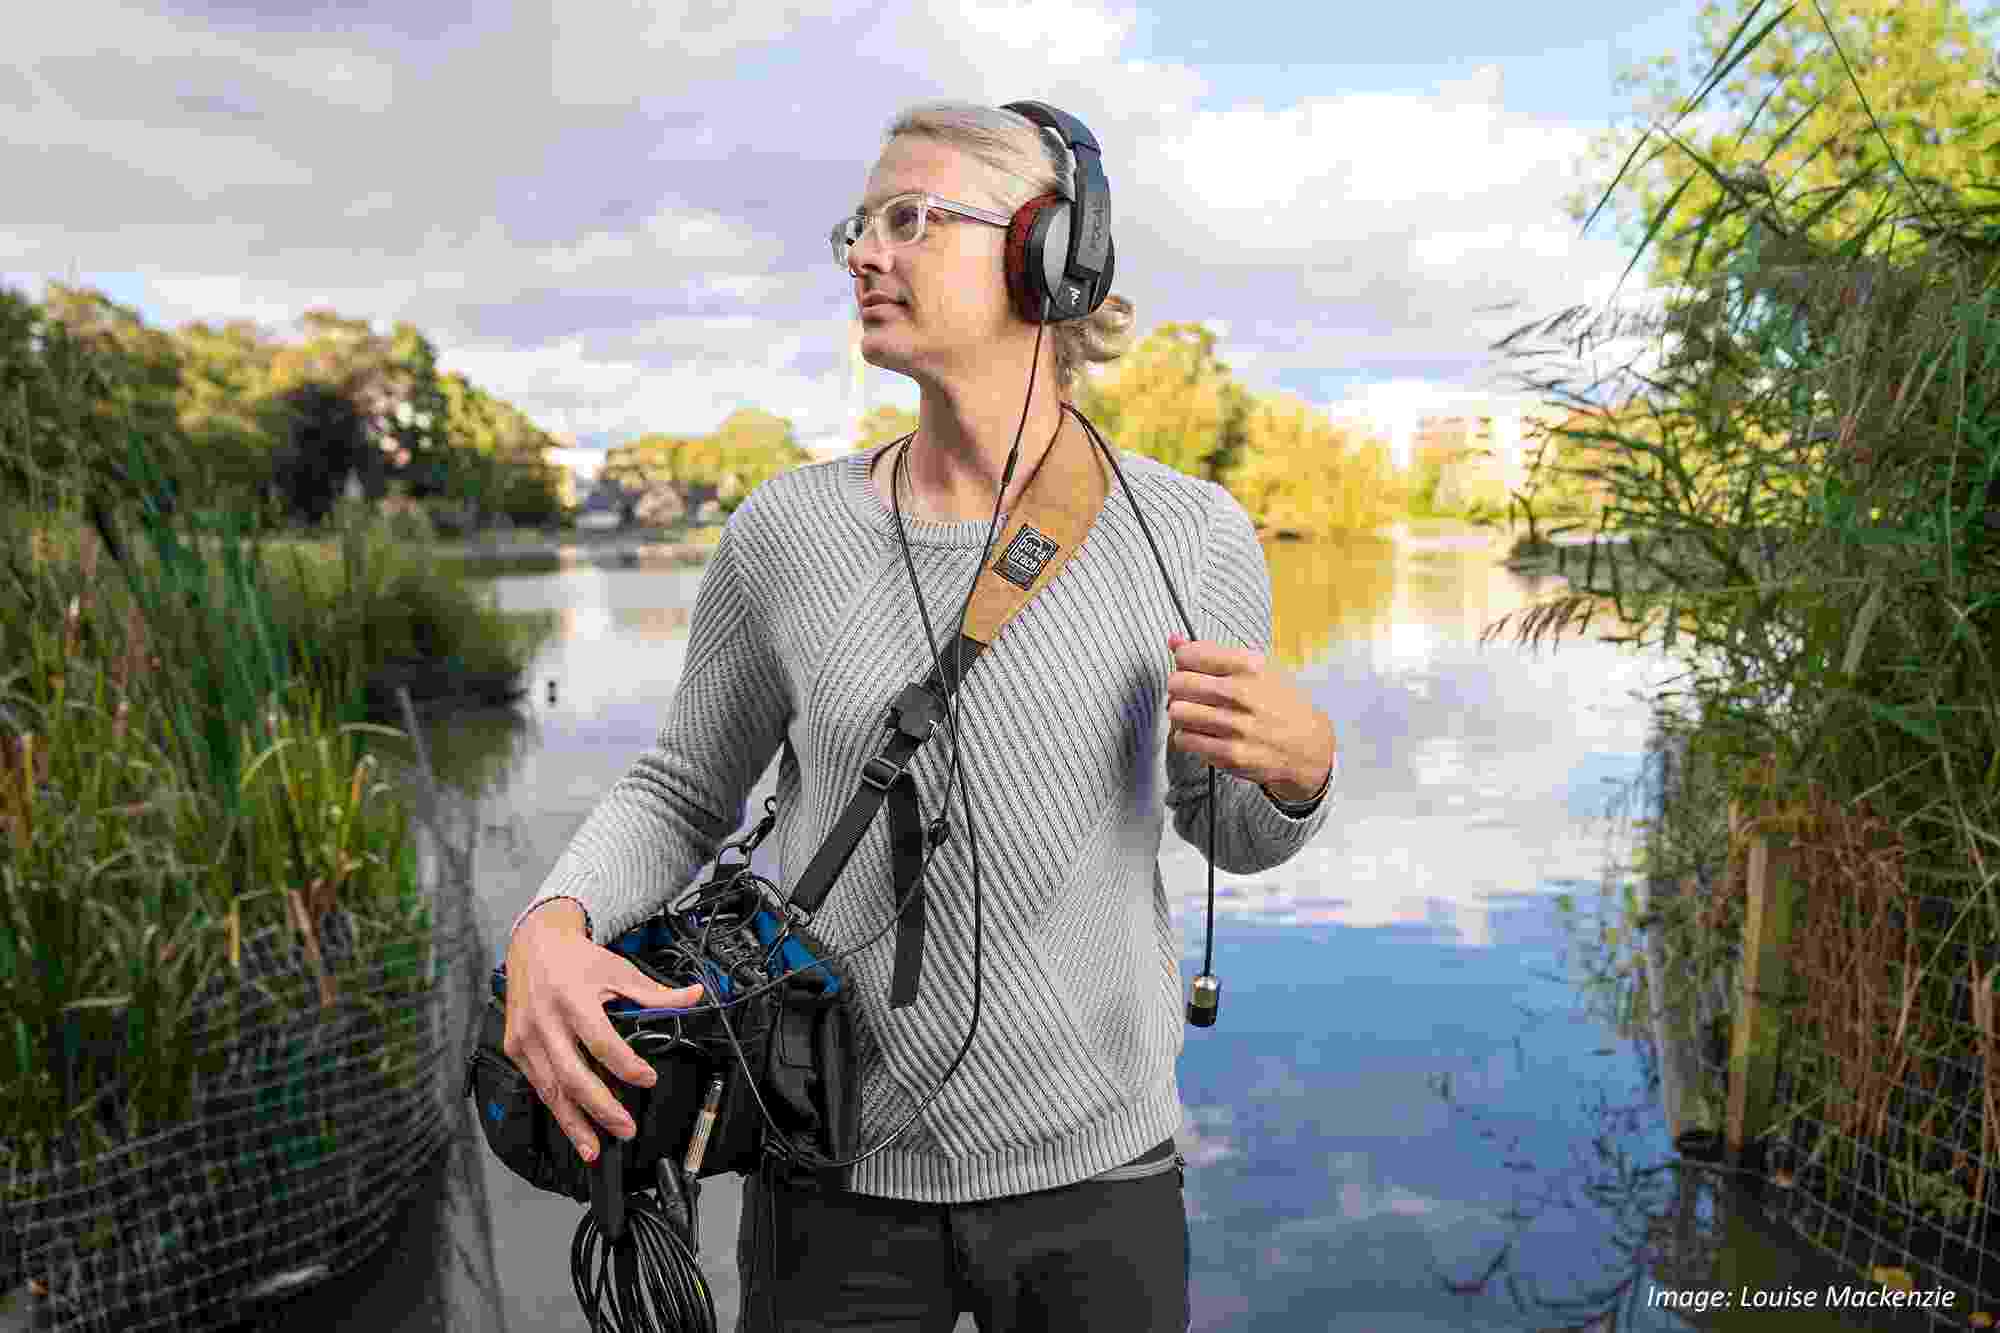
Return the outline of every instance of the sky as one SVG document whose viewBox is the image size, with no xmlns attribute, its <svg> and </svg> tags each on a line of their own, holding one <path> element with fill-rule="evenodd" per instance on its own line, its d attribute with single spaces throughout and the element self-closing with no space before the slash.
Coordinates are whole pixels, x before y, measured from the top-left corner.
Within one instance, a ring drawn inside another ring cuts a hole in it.
<svg viewBox="0 0 2000 1333">
<path fill-rule="evenodd" d="M 741 405 L 786 415 L 807 442 L 844 430 L 852 408 L 847 342 L 854 292 L 824 236 L 854 202 L 897 111 L 927 99 L 1043 100 L 1081 117 L 1103 146 L 1119 261 L 1115 289 L 1133 301 L 1142 332 L 1168 321 L 1204 321 L 1242 383 L 1326 407 L 1396 394 L 1514 386 L 1490 343 L 1525 321 L 1607 296 L 1630 257 L 1603 217 L 1584 235 L 1561 204 L 1584 181 L 1589 141 L 1633 110 L 1612 82 L 1618 69 L 1691 46 L 1699 0 L 1597 0 L 1362 6 L 1181 0 L 1141 7 L 1084 0 L 823 0 L 596 0 L 510 4 L 459 0 L 62 0 L 11 24 L 0 53 L 0 281 L 36 297 L 47 279 L 92 285 L 160 327 L 247 317 L 286 337 L 311 307 L 428 333 L 443 365 L 518 406 L 548 431 L 596 447 L 650 432 L 705 433 Z M 871 367 L 868 401 L 915 408 L 914 383 Z"/>
</svg>

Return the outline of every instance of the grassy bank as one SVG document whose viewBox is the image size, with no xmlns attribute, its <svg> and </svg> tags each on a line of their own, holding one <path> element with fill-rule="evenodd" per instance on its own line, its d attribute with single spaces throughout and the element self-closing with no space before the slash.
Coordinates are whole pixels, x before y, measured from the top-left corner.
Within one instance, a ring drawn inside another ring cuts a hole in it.
<svg viewBox="0 0 2000 1333">
<path fill-rule="evenodd" d="M 304 949 L 320 969 L 323 998 L 403 975 L 414 996 L 430 983 L 418 961 L 431 944 L 403 796 L 370 744 L 398 734 L 370 718 L 383 712 L 382 672 L 402 662 L 440 666 L 446 687 L 481 674 L 513 678 L 552 626 L 501 614 L 487 596 L 378 524 L 353 518 L 321 545 L 266 546 L 230 524 L 194 532 L 151 509 L 89 505 L 57 486 L 37 506 L 0 513 L 0 558 L 11 593 L 0 605 L 0 885 L 0 1176 L 17 1194 L 28 1174 L 81 1159 L 189 1116 L 201 1084 L 216 1077 L 245 942 L 262 937 Z M 336 914 L 354 939 L 338 961 L 318 944 Z"/>
</svg>

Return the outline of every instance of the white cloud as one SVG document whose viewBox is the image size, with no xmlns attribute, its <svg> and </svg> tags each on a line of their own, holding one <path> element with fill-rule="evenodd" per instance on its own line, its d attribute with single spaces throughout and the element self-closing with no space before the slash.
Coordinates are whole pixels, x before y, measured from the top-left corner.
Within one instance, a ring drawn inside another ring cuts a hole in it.
<svg viewBox="0 0 2000 1333">
<path fill-rule="evenodd" d="M 479 384 L 511 386 L 506 396 L 549 430 L 581 435 L 607 431 L 631 436 L 646 432 L 689 433 L 712 430 L 743 401 L 777 407 L 792 405 L 795 421 L 838 421 L 844 418 L 844 386 L 836 374 L 804 375 L 789 365 L 807 336 L 799 333 L 775 342 L 760 356 L 727 361 L 686 359 L 666 364 L 588 354 L 578 338 L 525 349 L 491 345 L 463 345 L 453 349 L 447 368 L 461 371 Z"/>
<path fill-rule="evenodd" d="M 1080 115 L 1104 143 L 1113 190 L 1121 291 L 1137 301 L 1143 327 L 1201 310 L 1235 371 L 1261 390 L 1292 374 L 1363 373 L 1471 380 L 1490 340 L 1530 318 L 1607 291 L 1625 260 L 1601 223 L 1587 239 L 1557 209 L 1593 129 L 1510 113 L 1499 66 L 1460 71 L 1429 96 L 1331 93 L 1284 106 L 1219 104 L 1199 67 L 1123 57 L 1143 15 L 1130 5 L 1051 0 L 866 7 L 856 0 L 745 6 L 710 0 L 542 5 L 433 40 L 211 29 L 104 0 L 76 0 L 13 34 L 5 57 L 31 93 L 20 107 L 0 98 L 0 177 L 21 200 L 0 237 L 0 266 L 11 272 L 140 271 L 158 322 L 247 317 L 284 329 L 311 305 L 430 332 L 444 360 L 557 430 L 708 429 L 740 398 L 793 409 L 801 436 L 824 434 L 845 421 L 846 286 L 827 262 L 822 234 L 830 196 L 861 181 L 893 111 L 917 100 L 1040 98 Z M 906 380 L 876 374 L 873 402 L 914 398 Z"/>
<path fill-rule="evenodd" d="M 961 0 L 955 11 L 949 6 L 940 6 L 940 13 L 956 20 L 962 34 L 990 52 L 995 47 L 1011 53 L 1029 53 L 1044 64 L 1058 68 L 1076 68 L 1112 60 L 1136 24 L 1136 9 L 1126 8 L 1113 11 L 1071 0 Z M 1145 73 L 1143 61 L 1128 67 L 1135 73 Z"/>
<path fill-rule="evenodd" d="M 551 95 L 560 106 L 626 108 L 642 99 L 670 94 L 686 83 L 714 75 L 718 64 L 745 49 L 780 40 L 806 21 L 849 17 L 862 7 L 857 0 L 823 0 L 819 3 L 735 3 L 731 0 L 595 0 L 565 4 L 550 0 L 548 57 Z"/>
</svg>

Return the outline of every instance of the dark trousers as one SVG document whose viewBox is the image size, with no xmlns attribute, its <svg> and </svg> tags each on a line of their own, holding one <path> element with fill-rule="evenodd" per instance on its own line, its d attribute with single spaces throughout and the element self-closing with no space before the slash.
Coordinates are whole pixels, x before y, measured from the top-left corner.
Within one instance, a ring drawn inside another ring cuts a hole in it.
<svg viewBox="0 0 2000 1333">
<path fill-rule="evenodd" d="M 951 1333 L 960 1312 L 972 1312 L 982 1333 L 1060 1333 L 1116 1329 L 1123 1333 L 1185 1333 L 1189 1326 L 1189 1238 L 1184 1199 L 1184 1172 L 1177 1160 L 1170 1169 L 1138 1179 L 1082 1182 L 1057 1189 L 964 1204 L 930 1204 L 878 1198 L 757 1173 L 745 1177 L 738 1254 L 743 1309 L 736 1333 L 815 1333 L 819 1330 L 869 1330 L 884 1333 Z M 1137 1160 L 1173 1154 L 1172 1140 Z"/>
</svg>

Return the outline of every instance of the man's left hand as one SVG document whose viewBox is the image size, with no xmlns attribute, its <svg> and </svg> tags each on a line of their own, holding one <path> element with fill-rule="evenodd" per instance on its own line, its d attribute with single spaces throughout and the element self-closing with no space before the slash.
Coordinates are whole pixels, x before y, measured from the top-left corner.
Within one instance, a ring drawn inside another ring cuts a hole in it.
<svg viewBox="0 0 2000 1333">
<path fill-rule="evenodd" d="M 1225 771 L 1258 783 L 1277 799 L 1301 803 L 1317 793 L 1328 777 L 1337 745 L 1332 722 L 1289 677 L 1270 668 L 1262 654 L 1174 634 L 1167 641 L 1176 666 L 1167 681 L 1170 746 Z"/>
</svg>

